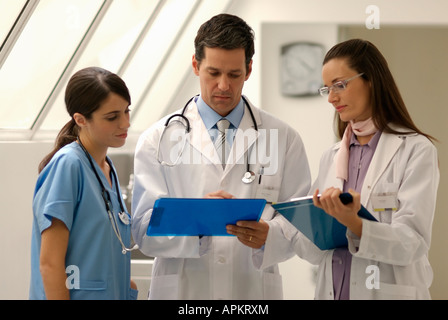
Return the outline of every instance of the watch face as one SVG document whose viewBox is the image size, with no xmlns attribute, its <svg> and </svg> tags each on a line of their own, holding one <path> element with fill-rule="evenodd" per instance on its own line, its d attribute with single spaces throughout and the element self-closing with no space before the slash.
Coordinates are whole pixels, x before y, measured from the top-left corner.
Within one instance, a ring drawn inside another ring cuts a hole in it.
<svg viewBox="0 0 448 320">
<path fill-rule="evenodd" d="M 282 47 L 281 62 L 281 89 L 283 94 L 289 96 L 297 96 L 316 95 L 318 94 L 318 90 L 322 85 L 321 73 L 325 50 L 322 45 L 305 42 L 299 42 L 297 43 L 289 44 Z"/>
</svg>

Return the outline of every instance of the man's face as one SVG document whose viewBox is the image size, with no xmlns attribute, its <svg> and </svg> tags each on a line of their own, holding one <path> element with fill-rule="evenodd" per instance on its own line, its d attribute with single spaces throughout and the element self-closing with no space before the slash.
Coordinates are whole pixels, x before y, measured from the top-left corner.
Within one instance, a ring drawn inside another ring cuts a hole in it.
<svg viewBox="0 0 448 320">
<path fill-rule="evenodd" d="M 226 116 L 236 107 L 240 100 L 244 83 L 250 76 L 252 69 L 252 60 L 247 71 L 245 60 L 245 50 L 241 48 L 229 50 L 218 48 L 206 48 L 204 58 L 199 66 L 199 64 L 194 55 L 192 65 L 195 73 L 200 79 L 201 95 L 204 101 L 216 112 L 222 116 Z"/>
</svg>

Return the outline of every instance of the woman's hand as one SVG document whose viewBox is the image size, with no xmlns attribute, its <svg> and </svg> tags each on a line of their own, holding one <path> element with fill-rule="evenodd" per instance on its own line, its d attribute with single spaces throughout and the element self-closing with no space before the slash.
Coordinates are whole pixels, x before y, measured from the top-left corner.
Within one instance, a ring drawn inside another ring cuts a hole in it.
<svg viewBox="0 0 448 320">
<path fill-rule="evenodd" d="M 315 206 L 320 208 L 333 217 L 359 237 L 362 235 L 362 219 L 358 215 L 359 210 L 361 209 L 360 194 L 350 188 L 349 192 L 353 198 L 353 202 L 345 205 L 341 201 L 339 197 L 342 192 L 340 189 L 331 187 L 327 189 L 318 197 L 319 191 L 317 188 L 313 195 L 313 202 Z"/>
</svg>

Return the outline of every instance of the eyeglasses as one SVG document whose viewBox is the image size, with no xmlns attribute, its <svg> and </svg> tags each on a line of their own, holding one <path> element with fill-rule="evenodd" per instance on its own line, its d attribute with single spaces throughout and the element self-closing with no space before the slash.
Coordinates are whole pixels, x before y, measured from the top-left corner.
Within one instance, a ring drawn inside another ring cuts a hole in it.
<svg viewBox="0 0 448 320">
<path fill-rule="evenodd" d="M 331 89 L 335 93 L 341 92 L 341 91 L 345 90 L 348 82 L 363 75 L 365 73 L 360 73 L 348 79 L 335 82 L 333 85 L 328 87 L 326 86 L 319 89 L 319 92 L 321 96 L 325 96 L 329 95 Z"/>
</svg>

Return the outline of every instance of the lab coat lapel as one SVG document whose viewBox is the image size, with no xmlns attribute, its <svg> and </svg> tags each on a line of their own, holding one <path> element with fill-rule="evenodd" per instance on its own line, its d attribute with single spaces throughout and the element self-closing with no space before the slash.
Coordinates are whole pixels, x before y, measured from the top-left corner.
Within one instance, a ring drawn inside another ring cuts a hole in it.
<svg viewBox="0 0 448 320">
<path fill-rule="evenodd" d="M 324 184 L 325 188 L 331 187 L 338 188 L 342 190 L 343 188 L 343 179 L 337 178 L 336 174 L 336 170 L 334 157 L 329 170 L 329 171 L 325 179 L 324 180 Z M 333 148 L 335 156 L 340 147 L 341 142 L 338 142 Z M 315 190 L 311 189 L 310 194 L 314 193 Z M 318 191 L 320 191 L 320 192 L 324 191 L 324 189 Z"/>
<path fill-rule="evenodd" d="M 229 171 L 237 164 L 243 164 L 247 163 L 246 154 L 257 140 L 259 136 L 259 132 L 255 130 L 253 121 L 250 112 L 246 106 L 244 114 L 238 129 L 235 136 L 232 146 L 230 156 L 226 165 L 225 172 Z M 260 128 L 261 122 L 258 111 L 255 107 L 251 106 L 251 109 L 258 127 Z"/>
<path fill-rule="evenodd" d="M 365 178 L 363 185 L 362 192 L 363 204 L 366 205 L 370 198 L 373 187 L 386 169 L 389 164 L 399 148 L 403 142 L 403 140 L 399 135 L 386 133 L 382 133 L 376 149 Z"/>
<path fill-rule="evenodd" d="M 191 103 L 187 109 L 185 115 L 189 119 L 191 127 L 190 139 L 189 144 L 195 149 L 204 157 L 216 165 L 216 167 L 222 170 L 222 166 L 220 163 L 220 159 L 206 127 L 198 111 L 196 103 Z M 203 159 L 195 159 L 198 161 L 203 162 Z"/>
</svg>

